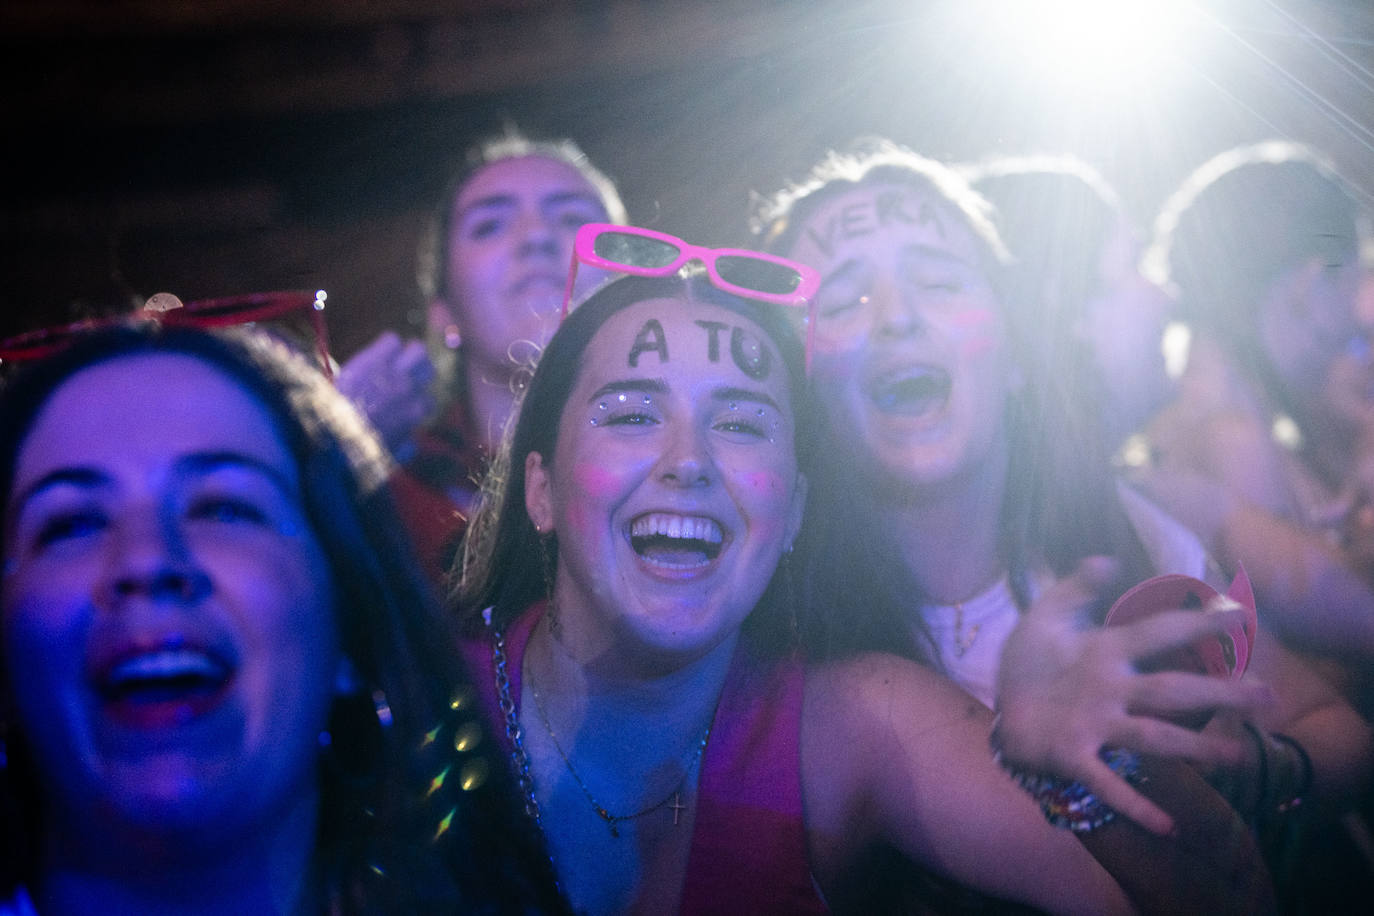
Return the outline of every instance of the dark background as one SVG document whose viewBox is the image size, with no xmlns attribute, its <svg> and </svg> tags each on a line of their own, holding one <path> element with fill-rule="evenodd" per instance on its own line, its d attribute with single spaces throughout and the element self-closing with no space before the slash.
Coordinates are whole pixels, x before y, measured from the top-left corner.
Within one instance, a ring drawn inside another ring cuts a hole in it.
<svg viewBox="0 0 1374 916">
<path fill-rule="evenodd" d="M 1227 146 L 1277 136 L 1312 142 L 1331 154 L 1368 204 L 1374 204 L 1374 3 L 1361 0 L 1212 0 L 1195 9 L 1142 86 L 1118 92 L 1096 74 L 1066 83 L 1027 63 L 1044 41 L 1009 14 L 1032 0 L 466 0 L 300 0 L 13 0 L 0 8 L 0 63 L 6 191 L 0 202 L 0 262 L 8 293 L 0 315 L 0 335 L 64 319 L 127 295 L 168 289 L 188 298 L 276 288 L 326 287 L 336 353 L 346 356 L 383 326 L 404 324 L 420 303 L 414 280 L 415 249 L 424 220 L 449 168 L 470 142 L 510 121 L 535 134 L 572 135 L 622 187 L 633 219 L 709 245 L 743 243 L 750 194 L 799 176 L 825 150 L 860 134 L 884 134 L 937 157 L 968 160 L 988 153 L 1076 152 L 1103 169 L 1143 224 L 1188 170 Z M 1105 37 L 1098 45 L 1110 60 L 1126 53 Z"/>
</svg>

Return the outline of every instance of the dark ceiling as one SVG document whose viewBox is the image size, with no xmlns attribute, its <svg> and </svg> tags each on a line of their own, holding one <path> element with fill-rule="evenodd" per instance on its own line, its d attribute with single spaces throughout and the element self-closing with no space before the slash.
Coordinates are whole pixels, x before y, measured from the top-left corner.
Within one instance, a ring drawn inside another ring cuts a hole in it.
<svg viewBox="0 0 1374 916">
<path fill-rule="evenodd" d="M 574 136 L 623 187 L 633 218 L 708 243 L 742 242 L 749 195 L 796 177 L 823 151 L 859 134 L 885 134 L 935 156 L 964 159 L 994 152 L 1075 151 L 1104 169 L 1143 221 L 1185 171 L 1226 146 L 1276 135 L 1305 140 L 1326 148 L 1370 202 L 1374 201 L 1374 5 L 1364 0 L 1214 0 L 1197 30 L 1209 33 L 1206 56 L 1176 60 L 1151 91 L 1110 106 L 1036 86 L 1010 54 L 988 42 L 996 0 L 544 0 L 299 0 L 49 0 L 0 6 L 5 161 L 11 162 L 0 225 L 11 304 L 0 315 L 3 334 L 108 302 L 126 292 L 170 289 L 186 297 L 285 287 L 327 287 L 337 349 L 346 354 L 384 325 L 401 323 L 418 303 L 412 271 L 419 229 L 446 171 L 468 143 L 510 121 L 536 133 Z"/>
</svg>

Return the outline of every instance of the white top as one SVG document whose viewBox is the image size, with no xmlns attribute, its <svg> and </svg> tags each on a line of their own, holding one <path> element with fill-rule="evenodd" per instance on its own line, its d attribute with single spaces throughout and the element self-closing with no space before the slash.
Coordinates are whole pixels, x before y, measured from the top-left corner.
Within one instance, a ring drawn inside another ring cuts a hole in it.
<svg viewBox="0 0 1374 916">
<path fill-rule="evenodd" d="M 994 586 L 957 606 L 925 605 L 918 610 L 937 646 L 946 674 L 956 683 L 989 708 L 994 708 L 997 677 L 1003 645 L 1021 618 L 1007 579 L 1004 575 Z M 1146 551 L 1155 574 L 1176 573 L 1206 580 L 1217 586 L 1220 576 L 1197 535 L 1133 488 L 1118 479 L 1117 490 L 1121 504 Z M 1030 590 L 1032 600 L 1051 583 L 1049 575 L 1032 575 Z"/>
<path fill-rule="evenodd" d="M 1002 647 L 1019 620 L 1020 613 L 1005 575 L 989 589 L 956 606 L 940 605 L 924 605 L 919 611 L 940 653 L 940 659 L 948 676 L 990 709 L 994 705 L 997 675 Z"/>
</svg>

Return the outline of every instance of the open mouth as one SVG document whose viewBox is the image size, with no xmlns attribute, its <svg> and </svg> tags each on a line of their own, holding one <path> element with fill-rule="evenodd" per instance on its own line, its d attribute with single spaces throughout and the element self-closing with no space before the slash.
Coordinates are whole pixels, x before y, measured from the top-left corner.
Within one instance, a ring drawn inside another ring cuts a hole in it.
<svg viewBox="0 0 1374 916">
<path fill-rule="evenodd" d="M 555 274 L 535 273 L 522 277 L 513 287 L 512 292 L 518 294 L 526 293 L 537 290 L 542 292 L 551 291 L 562 292 L 566 284 L 566 277 Z"/>
<path fill-rule="evenodd" d="M 151 725 L 188 718 L 206 710 L 222 697 L 233 678 L 234 669 L 225 659 L 205 649 L 189 647 L 165 647 L 128 653 L 114 660 L 96 679 L 97 693 L 115 715 L 133 724 Z"/>
<path fill-rule="evenodd" d="M 884 413 L 904 416 L 917 417 L 932 413 L 944 408 L 948 401 L 951 389 L 951 379 L 948 371 L 930 366 L 909 366 L 883 373 L 871 380 L 868 386 L 868 394 L 878 410 Z"/>
<path fill-rule="evenodd" d="M 673 569 L 691 569 L 708 565 L 719 556 L 724 544 L 724 532 L 722 526 L 713 519 L 702 516 L 655 512 L 636 517 L 631 524 L 630 543 L 637 555 L 651 564 Z"/>
</svg>

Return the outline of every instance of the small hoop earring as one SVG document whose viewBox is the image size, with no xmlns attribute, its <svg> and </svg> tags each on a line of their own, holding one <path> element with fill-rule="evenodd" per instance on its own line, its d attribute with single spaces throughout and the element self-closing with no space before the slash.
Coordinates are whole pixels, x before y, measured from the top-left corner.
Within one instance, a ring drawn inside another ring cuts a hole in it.
<svg viewBox="0 0 1374 916">
<path fill-rule="evenodd" d="M 787 604 L 788 608 L 790 649 L 795 653 L 800 650 L 802 644 L 795 592 L 792 558 L 793 546 L 789 545 L 781 557 L 780 566 L 780 574 L 782 578 L 782 598 Z"/>
</svg>

